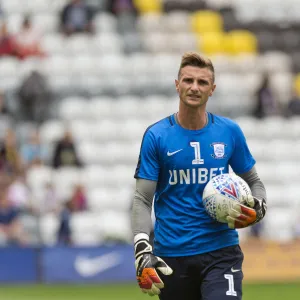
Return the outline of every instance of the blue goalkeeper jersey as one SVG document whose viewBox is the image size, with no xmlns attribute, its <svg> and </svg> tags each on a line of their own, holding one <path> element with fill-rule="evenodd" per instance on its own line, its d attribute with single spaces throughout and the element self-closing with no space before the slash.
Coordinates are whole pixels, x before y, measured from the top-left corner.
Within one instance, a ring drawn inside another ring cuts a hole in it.
<svg viewBox="0 0 300 300">
<path fill-rule="evenodd" d="M 182 128 L 176 121 L 174 114 L 148 127 L 143 137 L 139 158 L 134 178 L 139 178 L 157 181 L 157 186 L 154 198 L 154 211 L 156 220 L 154 230 L 154 254 L 160 256 L 186 256 L 204 253 L 239 243 L 238 234 L 235 229 L 230 229 L 227 224 L 217 222 L 210 217 L 205 210 L 202 201 L 203 188 L 211 178 L 222 173 L 229 173 L 229 165 L 235 173 L 244 173 L 250 170 L 254 165 L 255 161 L 249 150 L 243 133 L 239 126 L 233 120 L 208 113 L 208 124 L 200 130 L 190 130 Z"/>
</svg>

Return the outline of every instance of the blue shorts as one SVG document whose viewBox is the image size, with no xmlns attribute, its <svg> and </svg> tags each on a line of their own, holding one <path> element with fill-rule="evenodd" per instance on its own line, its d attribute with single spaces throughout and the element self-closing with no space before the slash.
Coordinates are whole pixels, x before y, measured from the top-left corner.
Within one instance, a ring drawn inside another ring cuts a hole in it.
<svg viewBox="0 0 300 300">
<path fill-rule="evenodd" d="M 235 245 L 210 252 L 198 255 L 186 257 L 161 257 L 173 270 L 173 274 L 168 276 L 160 274 L 165 286 L 161 291 L 160 300 L 230 300 L 242 300 L 242 281 L 243 277 L 242 266 L 244 256 L 239 245 Z"/>
</svg>

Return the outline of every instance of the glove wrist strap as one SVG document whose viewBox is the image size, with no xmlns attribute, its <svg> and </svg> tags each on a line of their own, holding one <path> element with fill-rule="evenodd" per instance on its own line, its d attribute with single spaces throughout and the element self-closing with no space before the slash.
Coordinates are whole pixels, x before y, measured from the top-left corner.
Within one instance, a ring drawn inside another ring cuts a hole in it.
<svg viewBox="0 0 300 300">
<path fill-rule="evenodd" d="M 140 240 L 136 242 L 134 246 L 135 250 L 135 258 L 137 258 L 142 255 L 149 253 L 152 253 L 152 247 L 148 241 L 146 240 Z"/>
</svg>

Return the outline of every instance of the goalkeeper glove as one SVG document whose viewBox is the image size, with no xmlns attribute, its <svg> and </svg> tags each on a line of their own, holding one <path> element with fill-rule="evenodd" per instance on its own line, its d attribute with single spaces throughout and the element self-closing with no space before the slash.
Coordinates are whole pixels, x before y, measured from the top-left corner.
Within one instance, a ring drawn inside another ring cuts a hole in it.
<svg viewBox="0 0 300 300">
<path fill-rule="evenodd" d="M 153 255 L 152 251 L 152 247 L 146 239 L 140 239 L 135 244 L 135 261 L 136 275 L 139 286 L 141 288 L 142 292 L 147 293 L 151 296 L 160 294 L 160 289 L 164 288 L 164 284 L 157 272 L 158 271 L 165 275 L 171 275 L 173 272 L 171 268 L 160 258 Z"/>
<path fill-rule="evenodd" d="M 254 224 L 262 220 L 266 213 L 267 208 L 266 201 L 263 199 L 261 200 L 249 194 L 245 199 L 246 205 L 242 204 L 238 202 L 233 202 L 229 210 L 229 214 L 227 218 L 229 228 L 244 228 Z"/>
</svg>

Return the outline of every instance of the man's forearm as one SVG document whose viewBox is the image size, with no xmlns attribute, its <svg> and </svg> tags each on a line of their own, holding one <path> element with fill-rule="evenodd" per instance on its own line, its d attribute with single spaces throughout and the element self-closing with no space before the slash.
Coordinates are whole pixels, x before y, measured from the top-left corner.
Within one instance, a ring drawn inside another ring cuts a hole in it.
<svg viewBox="0 0 300 300">
<path fill-rule="evenodd" d="M 132 229 L 134 236 L 140 233 L 146 233 L 149 237 L 152 227 L 152 221 L 151 216 L 153 199 L 156 187 L 156 182 L 142 179 L 137 179 L 136 188 L 134 195 L 131 220 L 132 222 Z"/>
</svg>

